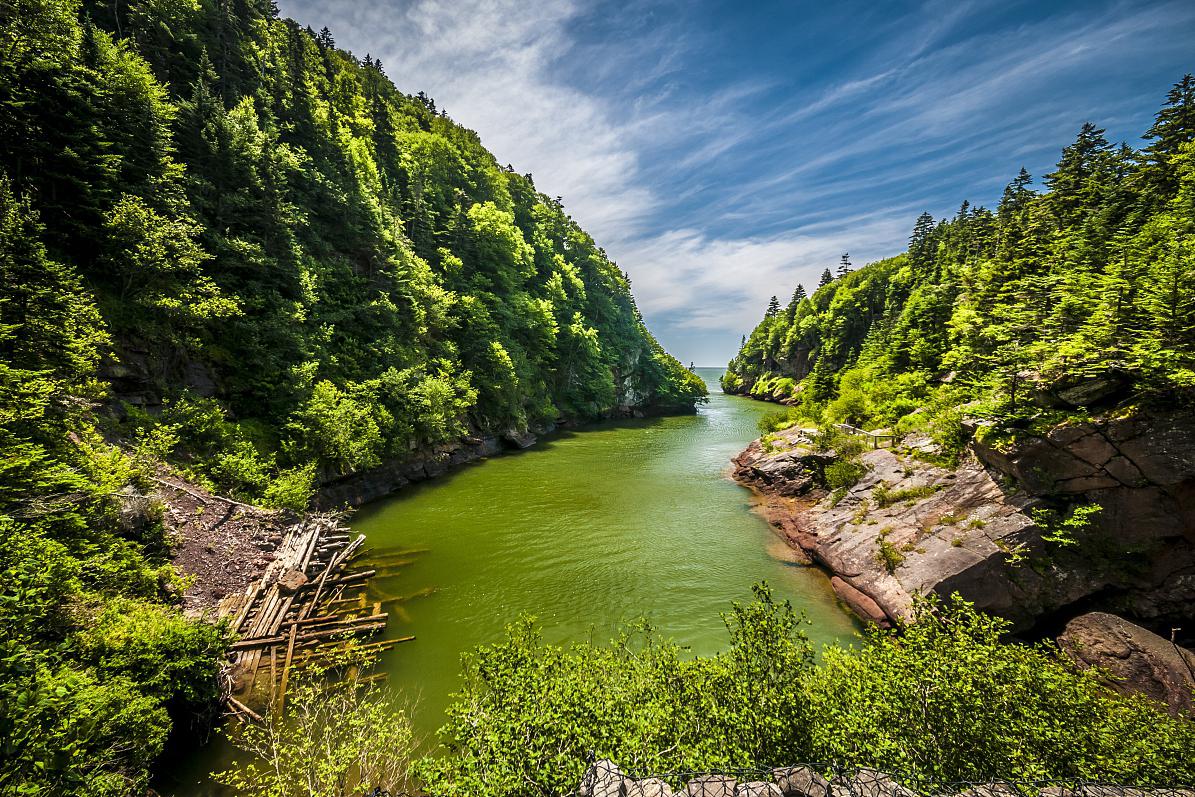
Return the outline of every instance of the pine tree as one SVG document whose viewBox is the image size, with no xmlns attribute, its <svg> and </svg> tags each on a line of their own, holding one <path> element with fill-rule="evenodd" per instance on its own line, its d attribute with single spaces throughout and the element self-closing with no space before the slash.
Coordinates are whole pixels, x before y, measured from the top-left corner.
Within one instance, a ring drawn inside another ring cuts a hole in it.
<svg viewBox="0 0 1195 797">
<path fill-rule="evenodd" d="M 829 268 L 826 268 L 821 275 L 818 286 L 819 289 L 828 285 L 835 279 Z"/>
<path fill-rule="evenodd" d="M 837 277 L 842 278 L 852 272 L 852 264 L 849 258 L 849 254 L 845 253 L 841 255 L 841 257 L 837 272 Z"/>
<path fill-rule="evenodd" d="M 335 47 L 335 42 L 331 32 L 328 27 L 324 26 L 320 31 L 316 39 L 317 43 L 324 49 L 331 49 Z"/>
<path fill-rule="evenodd" d="M 790 302 L 787 308 L 787 316 L 790 323 L 792 322 L 796 315 L 800 303 L 807 298 L 806 290 L 802 284 L 798 284 L 792 295 Z"/>
<path fill-rule="evenodd" d="M 934 218 L 929 212 L 923 212 L 916 220 L 909 242 L 908 251 L 910 261 L 915 270 L 924 273 L 933 265 L 936 247 L 935 234 L 936 228 Z"/>
<path fill-rule="evenodd" d="M 1172 160 L 1182 145 L 1195 139 L 1195 77 L 1188 73 L 1168 93 L 1166 104 L 1156 115 L 1154 123 L 1142 137 L 1153 142 L 1142 153 L 1144 179 L 1157 193 L 1157 199 L 1173 196 L 1178 184 L 1178 176 Z"/>
<path fill-rule="evenodd" d="M 1028 200 L 1035 193 L 1028 187 L 1032 180 L 1030 173 L 1022 166 L 1017 177 L 1005 187 L 1002 198 L 997 210 L 998 218 L 1002 224 L 1022 209 Z"/>
<path fill-rule="evenodd" d="M 1104 136 L 1105 131 L 1090 122 L 1085 122 L 1073 143 L 1064 149 L 1056 170 L 1046 176 L 1045 181 L 1050 190 L 1049 202 L 1062 224 L 1072 224 L 1080 215 L 1099 206 L 1099 193 L 1113 170 L 1112 147 Z"/>
<path fill-rule="evenodd" d="M 777 296 L 773 295 L 770 300 L 765 315 L 768 318 L 773 318 L 778 315 L 780 308 Z"/>
</svg>

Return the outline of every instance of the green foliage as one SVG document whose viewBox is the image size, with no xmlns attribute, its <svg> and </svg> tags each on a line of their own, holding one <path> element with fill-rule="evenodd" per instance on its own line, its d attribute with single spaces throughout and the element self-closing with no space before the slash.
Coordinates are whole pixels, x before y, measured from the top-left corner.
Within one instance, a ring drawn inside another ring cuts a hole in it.
<svg viewBox="0 0 1195 797">
<path fill-rule="evenodd" d="M 544 644 L 530 619 L 509 627 L 506 641 L 479 649 L 464 660 L 464 685 L 440 734 L 451 755 L 420 761 L 420 771 L 430 794 L 525 795 L 530 783 L 538 793 L 566 793 L 576 786 L 591 750 L 645 771 L 734 768 L 773 758 L 778 750 L 804 750 L 806 731 L 800 685 L 813 660 L 812 649 L 788 603 L 775 603 L 766 587 L 757 589 L 755 603 L 736 606 L 725 618 L 730 635 L 730 648 L 715 657 L 692 659 L 644 626 L 606 645 L 578 644 L 566 648 Z"/>
<path fill-rule="evenodd" d="M 861 650 L 828 649 L 806 687 L 810 707 L 812 760 L 831 760 L 877 767 L 931 783 L 997 778 L 1026 779 L 1079 777 L 1128 784 L 1188 783 L 1195 777 L 1195 730 L 1189 717 L 1172 719 L 1146 698 L 1117 696 L 1101 685 L 1095 672 L 1079 672 L 1051 645 L 1030 646 L 1000 641 L 1010 626 L 1004 621 L 978 613 L 956 597 L 950 602 L 924 601 L 916 605 L 914 621 L 899 631 L 870 630 Z"/>
<path fill-rule="evenodd" d="M 779 431 L 792 426 L 799 421 L 791 409 L 785 409 L 768 413 L 760 417 L 757 422 L 757 427 L 761 434 L 765 434 Z"/>
<path fill-rule="evenodd" d="M 903 502 L 915 502 L 936 492 L 937 487 L 930 485 L 923 485 L 893 490 L 890 484 L 885 481 L 877 485 L 872 492 L 872 497 L 878 507 L 885 508 Z"/>
<path fill-rule="evenodd" d="M 122 674 L 135 680 L 144 692 L 167 703 L 181 700 L 193 707 L 199 707 L 219 696 L 218 660 L 230 636 L 226 629 L 206 623 L 188 622 L 179 613 L 155 603 L 118 598 L 109 601 L 101 612 L 74 637 L 80 659 L 92 664 L 100 675 Z"/>
<path fill-rule="evenodd" d="M 565 793 L 576 786 L 590 751 L 645 772 L 769 767 L 783 762 L 817 761 L 890 770 L 924 786 L 964 780 L 1086 778 L 1138 785 L 1188 783 L 1195 779 L 1195 728 L 1190 717 L 1172 718 L 1148 698 L 1120 696 L 1101 685 L 1098 673 L 1079 671 L 1052 646 L 1002 642 L 1008 623 L 979 613 L 959 598 L 918 600 L 911 623 L 892 632 L 871 628 L 859 647 L 828 647 L 817 664 L 788 607 L 774 603 L 764 588 L 753 605 L 739 606 L 728 619 L 731 647 L 717 656 L 691 658 L 645 629 L 604 645 L 586 644 L 563 648 L 544 644 L 530 621 L 511 627 L 506 641 L 480 649 L 465 660 L 465 681 L 441 733 L 448 755 L 424 759 L 417 765 L 430 794 L 492 794 Z"/>
<path fill-rule="evenodd" d="M 1094 516 L 1103 510 L 1098 503 L 1073 506 L 1063 514 L 1054 509 L 1040 508 L 1031 510 L 1031 517 L 1042 530 L 1041 540 L 1059 547 L 1069 547 L 1079 544 L 1076 535 L 1089 527 Z"/>
<path fill-rule="evenodd" d="M 159 754 L 172 727 L 167 708 L 205 702 L 215 696 L 217 660 L 227 638 L 222 629 L 186 620 L 169 603 L 174 586 L 158 512 L 139 492 L 145 481 L 138 463 L 106 443 L 96 426 L 93 401 L 102 395 L 95 372 L 109 337 L 93 297 L 74 268 L 50 256 L 42 242 L 44 231 L 31 203 L 15 198 L 7 179 L 0 177 L 0 451 L 0 656 L 0 794 L 60 796 L 123 795 L 145 790 L 150 762 Z M 141 451 L 162 451 L 178 443 L 165 433 L 141 441 Z"/>
<path fill-rule="evenodd" d="M 867 472 L 866 466 L 859 462 L 850 459 L 840 458 L 827 465 L 824 472 L 826 486 L 833 491 L 852 488 Z"/>
<path fill-rule="evenodd" d="M 798 396 L 798 414 L 824 422 L 928 432 L 942 445 L 946 462 L 956 457 L 968 438 L 960 424 L 964 412 L 1014 426 L 1052 401 L 1052 391 L 1114 370 L 1133 381 L 1130 401 L 1190 396 L 1195 382 L 1195 169 L 1195 81 L 1188 75 L 1171 90 L 1142 151 L 1112 147 L 1094 125 L 1086 124 L 1037 193 L 1024 170 L 1009 184 L 996 211 L 964 203 L 955 217 L 938 221 L 926 213 L 917 220 L 906 253 L 824 282 L 812 296 L 793 303 L 787 313 L 769 312 L 742 345 L 723 379 L 723 389 L 770 400 L 780 380 L 799 382 L 786 396 Z"/>
<path fill-rule="evenodd" d="M 275 507 L 303 510 L 320 483 L 464 437 L 631 410 L 689 411 L 706 394 L 703 382 L 663 351 L 644 326 L 626 277 L 556 201 L 536 191 L 532 179 L 500 166 L 472 134 L 436 111 L 429 97 L 402 95 L 369 57 L 363 61 L 285 19 L 270 2 L 20 0 L 0 5 L 0 608 L 0 794 L 61 796 L 141 793 L 172 724 L 170 712 L 190 711 L 214 697 L 214 668 L 226 633 L 182 619 L 159 508 L 143 496 L 163 463 L 202 486 Z"/>
<path fill-rule="evenodd" d="M 287 797 L 304 794 L 313 797 L 358 797 L 377 790 L 391 794 L 413 793 L 409 769 L 415 742 L 407 713 L 397 707 L 398 697 L 372 683 L 361 683 L 352 676 L 341 682 L 342 668 L 353 668 L 353 663 L 339 663 L 334 670 L 326 666 L 300 668 L 293 676 L 287 689 L 285 709 L 270 711 L 262 723 L 243 723 L 230 731 L 231 742 L 249 757 L 215 776 L 216 781 L 247 797 Z"/>
<path fill-rule="evenodd" d="M 889 574 L 893 574 L 896 570 L 905 560 L 903 553 L 899 550 L 888 540 L 886 532 L 880 532 L 878 539 L 877 559 Z"/>
</svg>

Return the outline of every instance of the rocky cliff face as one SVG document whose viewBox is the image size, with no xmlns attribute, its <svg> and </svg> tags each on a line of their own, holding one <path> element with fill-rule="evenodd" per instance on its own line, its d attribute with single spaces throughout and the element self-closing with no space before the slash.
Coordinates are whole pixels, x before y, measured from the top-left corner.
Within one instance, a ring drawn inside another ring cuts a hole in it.
<svg viewBox="0 0 1195 797">
<path fill-rule="evenodd" d="M 735 460 L 735 478 L 760 492 L 769 518 L 790 541 L 833 574 L 836 592 L 863 617 L 885 624 L 908 616 L 914 594 L 958 592 L 985 610 L 1002 615 L 1024 630 L 1083 608 L 1103 608 L 1156 625 L 1172 623 L 1189 627 L 1195 600 L 1195 420 L 1177 413 L 1139 415 L 1064 426 L 998 447 L 984 434 L 957 469 L 945 469 L 920 462 L 911 448 L 869 451 L 859 458 L 868 471 L 854 487 L 833 496 L 822 487 L 826 456 L 809 451 L 799 430 L 784 431 L 767 451 L 755 442 Z M 1102 508 L 1069 544 L 1036 520 L 1035 509 L 1054 509 L 1057 517 L 1079 504 L 1098 504 Z"/>
</svg>

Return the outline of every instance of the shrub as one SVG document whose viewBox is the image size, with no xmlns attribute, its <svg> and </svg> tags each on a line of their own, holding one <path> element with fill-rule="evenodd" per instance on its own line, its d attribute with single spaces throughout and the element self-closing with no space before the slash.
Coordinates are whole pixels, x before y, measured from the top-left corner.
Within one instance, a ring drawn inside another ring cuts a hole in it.
<svg viewBox="0 0 1195 797">
<path fill-rule="evenodd" d="M 220 656 L 229 640 L 226 627 L 187 620 L 176 610 L 146 602 L 119 598 L 111 601 L 78 637 L 76 642 L 82 659 L 92 663 L 101 674 L 123 674 L 136 680 L 145 692 L 165 702 L 180 700 L 193 706 L 215 699 L 219 693 L 217 678 Z"/>
<path fill-rule="evenodd" d="M 904 562 L 905 558 L 901 552 L 887 540 L 885 534 L 881 531 L 878 542 L 877 558 L 889 574 L 893 574 L 900 565 Z"/>
<path fill-rule="evenodd" d="M 282 471 L 272 479 L 263 496 L 263 504 L 267 507 L 281 509 L 290 509 L 299 513 L 307 509 L 315 488 L 316 470 L 314 461 L 304 465 Z"/>
<path fill-rule="evenodd" d="M 841 489 L 848 489 L 856 484 L 867 472 L 866 466 L 859 462 L 843 459 L 837 459 L 825 467 L 825 479 L 827 487 L 834 491 Z"/>
<path fill-rule="evenodd" d="M 1101 685 L 1098 673 L 1079 671 L 1052 646 L 1001 642 L 1010 624 L 978 612 L 961 599 L 916 599 L 911 622 L 890 632 L 871 627 L 860 647 L 828 647 L 817 665 L 789 606 L 773 602 L 765 587 L 752 605 L 737 606 L 728 619 L 731 648 L 712 657 L 686 659 L 680 649 L 643 628 L 605 645 L 579 644 L 567 648 L 543 644 L 530 620 L 511 627 L 506 640 L 465 657 L 464 682 L 441 732 L 448 753 L 418 762 L 426 792 L 439 795 L 566 793 L 575 788 L 590 753 L 632 765 L 640 772 L 758 768 L 783 762 L 824 761 L 847 767 L 869 766 L 897 773 L 925 787 L 962 780 L 1075 778 L 1106 779 L 1131 785 L 1195 782 L 1195 725 L 1189 717 L 1171 718 L 1147 698 L 1118 696 Z"/>
<path fill-rule="evenodd" d="M 688 660 L 681 649 L 643 625 L 607 645 L 579 644 L 568 647 L 545 645 L 529 619 L 511 626 L 505 641 L 481 648 L 464 659 L 464 685 L 440 734 L 451 755 L 420 762 L 427 792 L 444 796 L 483 794 L 494 796 L 570 792 L 579 780 L 589 753 L 633 763 L 645 772 L 736 768 L 767 760 L 797 760 L 806 747 L 801 684 L 813 661 L 812 648 L 789 604 L 774 602 L 766 587 L 758 587 L 755 603 L 736 605 L 726 619 L 731 647 L 716 656 Z"/>
<path fill-rule="evenodd" d="M 1000 641 L 1011 628 L 1006 621 L 980 613 L 957 597 L 944 601 L 935 598 L 917 601 L 912 622 L 894 631 L 869 630 L 861 649 L 829 648 L 809 679 L 805 692 L 810 710 L 811 760 L 871 766 L 928 783 L 997 779 L 1090 778 L 1128 784 L 1171 784 L 1195 782 L 1195 728 L 1190 717 L 1170 718 L 1144 697 L 1121 697 L 1102 686 L 1097 673 L 1079 671 L 1050 644 L 1028 645 Z"/>
<path fill-rule="evenodd" d="M 229 736 L 235 746 L 252 757 L 247 761 L 235 763 L 229 770 L 214 774 L 214 779 L 248 797 L 309 794 L 324 797 L 357 797 L 373 793 L 413 794 L 410 766 L 415 741 L 406 711 L 396 707 L 397 697 L 373 683 L 359 683 L 354 677 L 336 684 L 331 669 L 314 666 L 297 670 L 287 691 L 285 711 L 271 711 L 262 723 L 246 723 L 233 728 Z"/>
<path fill-rule="evenodd" d="M 894 490 L 886 481 L 876 486 L 871 494 L 879 507 L 885 508 L 904 501 L 914 502 L 935 493 L 938 488 L 932 485 L 922 485 Z"/>
<path fill-rule="evenodd" d="M 866 445 L 858 435 L 851 434 L 834 426 L 822 426 L 814 436 L 814 449 L 821 452 L 833 451 L 840 457 L 849 458 L 857 456 L 866 449 Z"/>
<path fill-rule="evenodd" d="M 797 419 L 792 408 L 786 408 L 765 414 L 758 419 L 757 424 L 758 430 L 763 434 L 772 433 L 790 427 L 795 423 Z"/>
</svg>

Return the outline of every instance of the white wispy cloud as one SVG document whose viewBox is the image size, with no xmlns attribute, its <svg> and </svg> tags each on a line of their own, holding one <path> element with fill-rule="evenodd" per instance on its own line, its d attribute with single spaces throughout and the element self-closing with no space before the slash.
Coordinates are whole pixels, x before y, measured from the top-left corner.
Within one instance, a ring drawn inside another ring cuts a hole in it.
<svg viewBox="0 0 1195 797">
<path fill-rule="evenodd" d="M 724 362 L 772 293 L 785 294 L 800 280 L 808 285 L 846 249 L 857 264 L 900 251 L 917 212 L 945 213 L 965 197 L 987 202 L 1026 159 L 1048 160 L 1087 117 L 1138 119 L 1142 101 L 1131 91 L 1113 92 L 1100 82 L 1128 81 L 1154 68 L 1151 59 L 1181 60 L 1185 32 L 1195 31 L 1195 6 L 1185 3 L 1093 5 L 1013 27 L 974 25 L 1003 6 L 991 0 L 933 2 L 890 22 L 866 54 L 811 84 L 786 82 L 761 67 L 703 80 L 691 79 L 719 35 L 686 19 L 687 3 L 660 8 L 654 0 L 626 3 L 596 21 L 617 34 L 584 37 L 577 29 L 593 22 L 594 7 L 579 0 L 396 0 L 347 4 L 331 0 L 281 0 L 282 11 L 316 28 L 328 23 L 341 46 L 383 58 L 387 73 L 405 92 L 426 91 L 459 122 L 477 131 L 500 161 L 534 174 L 538 189 L 557 196 L 632 277 L 639 306 L 664 343 L 685 359 Z"/>
</svg>

